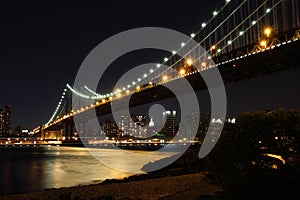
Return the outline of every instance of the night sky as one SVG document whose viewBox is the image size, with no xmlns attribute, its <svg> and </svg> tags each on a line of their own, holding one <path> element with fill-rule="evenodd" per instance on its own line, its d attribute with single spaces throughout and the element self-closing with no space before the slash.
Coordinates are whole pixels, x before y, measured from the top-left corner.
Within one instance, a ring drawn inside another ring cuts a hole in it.
<svg viewBox="0 0 300 200">
<path fill-rule="evenodd" d="M 1 91 L 0 106 L 12 105 L 13 126 L 20 125 L 25 128 L 31 128 L 46 122 L 51 116 L 66 84 L 74 81 L 77 71 L 85 57 L 94 47 L 107 38 L 122 31 L 134 28 L 152 26 L 170 28 L 189 35 L 193 31 L 198 30 L 202 22 L 210 18 L 213 10 L 219 9 L 225 2 L 218 0 L 209 0 L 199 5 L 199 1 L 182 1 L 182 5 L 172 1 L 142 1 L 129 3 L 124 1 L 105 1 L 89 2 L 85 1 L 54 4 L 48 3 L 27 3 L 1 4 L 0 9 L 0 67 L 1 71 L 0 84 Z M 227 90 L 230 115 L 234 115 L 242 111 L 253 110 L 266 110 L 280 107 L 291 108 L 300 108 L 299 99 L 300 70 L 290 70 L 255 80 L 243 81 L 228 85 Z M 163 56 L 154 53 L 150 58 L 138 58 L 138 64 L 145 61 L 160 62 Z"/>
</svg>

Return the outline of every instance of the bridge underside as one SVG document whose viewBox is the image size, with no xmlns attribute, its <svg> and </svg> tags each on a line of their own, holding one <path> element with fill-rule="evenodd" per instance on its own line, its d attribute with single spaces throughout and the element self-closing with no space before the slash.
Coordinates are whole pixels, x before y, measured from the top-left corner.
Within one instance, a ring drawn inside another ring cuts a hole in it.
<svg viewBox="0 0 300 200">
<path fill-rule="evenodd" d="M 267 50 L 258 54 L 253 55 L 224 64 L 218 67 L 224 82 L 226 84 L 242 80 L 252 79 L 266 75 L 279 72 L 283 70 L 300 67 L 300 59 L 299 55 L 300 49 L 300 40 L 292 42 L 283 46 L 277 47 L 271 50 Z M 130 101 L 130 107 L 134 107 L 150 103 L 169 98 L 174 97 L 174 94 L 165 87 L 159 84 L 158 86 L 141 91 L 132 95 Z M 55 125 L 43 130 L 43 134 L 48 131 L 61 131 L 62 135 L 70 139 L 75 131 L 73 119 L 72 117 L 66 119 Z M 198 91 L 207 89 L 206 84 L 199 73 L 195 73 L 195 74 L 185 77 L 190 83 L 195 91 Z M 97 116 L 102 116 L 111 113 L 110 101 L 95 108 L 96 110 Z M 93 117 L 92 110 L 79 114 L 88 119 Z M 203 73 L 207 73 L 204 70 Z"/>
</svg>

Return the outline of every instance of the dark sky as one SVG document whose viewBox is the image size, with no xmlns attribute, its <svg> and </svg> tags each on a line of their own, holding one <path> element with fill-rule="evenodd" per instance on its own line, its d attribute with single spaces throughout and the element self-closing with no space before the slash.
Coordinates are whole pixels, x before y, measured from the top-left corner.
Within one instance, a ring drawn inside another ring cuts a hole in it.
<svg viewBox="0 0 300 200">
<path fill-rule="evenodd" d="M 107 38 L 122 31 L 134 28 L 152 26 L 170 28 L 188 34 L 199 29 L 202 22 L 210 18 L 213 10 L 220 8 L 224 2 L 219 0 L 201 1 L 184 1 L 180 4 L 170 1 L 116 1 L 112 0 L 89 2 L 85 1 L 54 4 L 37 2 L 33 3 L 23 2 L 10 4 L 0 4 L 0 67 L 1 71 L 0 84 L 1 89 L 0 106 L 11 104 L 13 116 L 13 126 L 20 125 L 26 128 L 32 128 L 47 121 L 53 113 L 65 84 L 73 82 L 77 71 L 86 55 L 97 45 Z M 280 106 L 294 108 L 300 105 L 295 99 L 299 98 L 299 80 L 300 70 L 278 74 L 254 81 L 236 83 L 229 85 L 228 91 L 230 107 L 230 112 L 234 114 L 246 110 L 275 108 Z M 159 62 L 163 58 L 158 55 L 153 54 L 152 62 Z"/>
</svg>

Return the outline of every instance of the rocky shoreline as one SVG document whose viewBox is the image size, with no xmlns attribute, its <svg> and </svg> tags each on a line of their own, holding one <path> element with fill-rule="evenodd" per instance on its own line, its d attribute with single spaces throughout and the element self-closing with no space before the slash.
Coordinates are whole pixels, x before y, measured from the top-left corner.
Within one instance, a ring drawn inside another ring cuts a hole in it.
<svg viewBox="0 0 300 200">
<path fill-rule="evenodd" d="M 206 173 L 202 171 L 201 173 L 197 173 L 173 176 L 169 176 L 140 180 L 108 181 L 95 185 L 81 186 L 46 190 L 41 192 L 37 192 L 18 194 L 11 194 L 0 197 L 1 200 L 24 200 L 33 199 L 37 200 L 42 199 L 48 200 L 57 199 L 130 199 L 171 199 L 190 199 L 199 198 L 203 199 L 212 196 L 221 191 L 220 188 L 210 183 L 205 177 Z"/>
</svg>

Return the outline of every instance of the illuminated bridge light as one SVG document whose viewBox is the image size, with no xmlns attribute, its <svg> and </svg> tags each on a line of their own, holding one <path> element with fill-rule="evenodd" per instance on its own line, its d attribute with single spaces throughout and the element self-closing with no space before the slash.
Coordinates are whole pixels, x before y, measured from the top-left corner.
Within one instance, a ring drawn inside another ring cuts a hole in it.
<svg viewBox="0 0 300 200">
<path fill-rule="evenodd" d="M 264 47 L 265 49 L 267 45 L 267 41 L 266 40 L 262 40 L 260 43 L 260 46 Z"/>
<path fill-rule="evenodd" d="M 152 73 L 155 71 L 152 69 L 150 69 L 149 72 Z"/>
<path fill-rule="evenodd" d="M 269 9 L 268 7 L 266 10 L 266 13 L 270 13 L 271 11 L 270 7 Z"/>
<path fill-rule="evenodd" d="M 218 49 L 217 52 L 220 53 L 221 51 L 221 49 Z"/>
<path fill-rule="evenodd" d="M 244 33 L 244 31 L 240 31 L 239 34 L 241 37 Z"/>
<path fill-rule="evenodd" d="M 173 49 L 172 54 L 175 55 L 176 53 L 175 49 L 174 51 Z"/>
<path fill-rule="evenodd" d="M 216 11 L 214 11 L 213 14 L 215 16 L 219 13 Z"/>
<path fill-rule="evenodd" d="M 203 29 L 206 25 L 206 23 L 202 23 L 201 26 Z"/>
<path fill-rule="evenodd" d="M 257 23 L 254 19 L 254 21 L 252 21 L 252 25 L 255 25 Z"/>
<path fill-rule="evenodd" d="M 167 62 L 168 60 L 167 56 L 166 58 L 165 56 L 164 61 Z"/>
<path fill-rule="evenodd" d="M 165 74 L 162 78 L 162 79 L 164 82 L 168 81 L 168 76 L 166 75 Z"/>
<path fill-rule="evenodd" d="M 193 33 L 192 32 L 190 36 L 193 38 L 195 37 L 195 34 Z"/>
<path fill-rule="evenodd" d="M 181 44 L 181 47 L 184 47 L 185 45 L 185 43 L 183 41 Z"/>
<path fill-rule="evenodd" d="M 188 66 L 191 66 L 193 64 L 193 60 L 190 58 L 188 58 L 186 62 Z"/>
<path fill-rule="evenodd" d="M 159 68 L 161 67 L 161 64 L 157 64 L 156 67 Z"/>
<path fill-rule="evenodd" d="M 120 93 L 121 91 L 121 89 L 116 89 L 115 93 Z"/>
<path fill-rule="evenodd" d="M 264 34 L 268 37 L 269 37 L 272 31 L 270 27 L 268 27 L 264 29 Z"/>
<path fill-rule="evenodd" d="M 232 0 L 226 0 L 226 3 L 228 3 Z"/>
<path fill-rule="evenodd" d="M 183 69 L 180 69 L 179 73 L 181 74 L 179 75 L 183 75 L 181 76 L 185 75 L 185 71 L 186 73 L 185 69 L 181 68 Z"/>
<path fill-rule="evenodd" d="M 230 39 L 227 43 L 228 45 L 232 44 L 232 41 Z"/>
<path fill-rule="evenodd" d="M 216 45 L 212 45 L 211 50 L 215 50 L 216 49 Z"/>
</svg>

